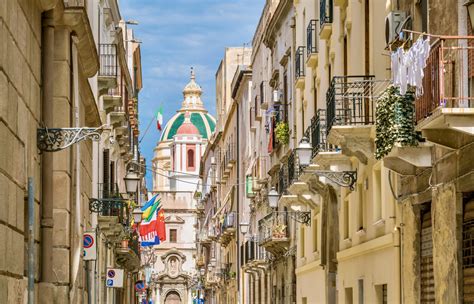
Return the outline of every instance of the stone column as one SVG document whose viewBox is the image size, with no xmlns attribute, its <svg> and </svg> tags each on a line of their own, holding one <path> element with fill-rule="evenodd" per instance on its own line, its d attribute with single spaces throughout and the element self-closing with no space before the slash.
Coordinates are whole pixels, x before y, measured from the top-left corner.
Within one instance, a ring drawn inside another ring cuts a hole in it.
<svg viewBox="0 0 474 304">
<path fill-rule="evenodd" d="M 420 303 L 420 231 L 421 225 L 420 220 L 420 212 L 419 207 L 413 204 L 414 198 L 407 198 L 402 204 L 402 212 L 401 219 L 402 227 L 401 231 L 402 237 L 402 262 L 402 274 L 403 303 Z"/>
<path fill-rule="evenodd" d="M 432 214 L 433 230 L 433 262 L 435 286 L 435 297 L 436 303 L 458 303 L 460 298 L 460 290 L 459 281 L 460 275 L 458 265 L 463 262 L 458 249 L 460 247 L 458 231 L 458 227 L 462 227 L 460 219 L 462 218 L 462 199 L 460 194 L 456 193 L 456 189 L 454 183 L 450 183 L 439 186 L 433 190 Z"/>
</svg>

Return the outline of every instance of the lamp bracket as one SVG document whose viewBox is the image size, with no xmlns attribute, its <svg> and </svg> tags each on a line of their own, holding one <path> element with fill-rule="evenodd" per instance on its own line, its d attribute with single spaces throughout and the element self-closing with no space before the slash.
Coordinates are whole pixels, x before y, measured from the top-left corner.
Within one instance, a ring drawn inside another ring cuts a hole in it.
<svg viewBox="0 0 474 304">
<path fill-rule="evenodd" d="M 310 172 L 322 177 L 325 177 L 332 181 L 338 185 L 344 187 L 348 187 L 352 190 L 354 190 L 354 184 L 356 183 L 357 179 L 357 171 L 344 171 L 338 172 L 327 170 L 312 170 L 308 172 Z"/>
<path fill-rule="evenodd" d="M 55 152 L 63 150 L 73 145 L 74 144 L 89 138 L 96 141 L 100 139 L 100 136 L 103 130 L 102 127 L 96 128 L 82 128 L 37 128 L 37 146 L 40 151 L 49 152 Z"/>
<path fill-rule="evenodd" d="M 288 216 L 296 221 L 296 222 L 304 224 L 308 226 L 310 226 L 311 218 L 311 212 L 309 211 L 287 211 Z"/>
<path fill-rule="evenodd" d="M 101 199 L 91 198 L 89 201 L 89 210 L 92 212 L 98 213 L 102 213 L 103 211 L 115 208 L 121 208 L 127 200 L 120 198 L 115 198 Z"/>
</svg>

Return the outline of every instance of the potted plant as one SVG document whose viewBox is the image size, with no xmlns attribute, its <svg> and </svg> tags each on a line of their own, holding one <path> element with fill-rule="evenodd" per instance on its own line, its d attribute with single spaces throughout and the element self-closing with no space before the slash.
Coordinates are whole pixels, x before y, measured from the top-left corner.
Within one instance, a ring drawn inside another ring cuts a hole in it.
<svg viewBox="0 0 474 304">
<path fill-rule="evenodd" d="M 289 143 L 289 127 L 288 123 L 281 121 L 277 123 L 275 129 L 275 135 L 278 142 L 285 145 Z"/>
</svg>

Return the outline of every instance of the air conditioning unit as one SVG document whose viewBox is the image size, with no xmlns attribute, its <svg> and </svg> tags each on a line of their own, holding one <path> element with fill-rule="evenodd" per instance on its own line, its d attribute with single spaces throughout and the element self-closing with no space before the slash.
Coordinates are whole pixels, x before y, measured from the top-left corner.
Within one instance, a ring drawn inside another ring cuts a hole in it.
<svg viewBox="0 0 474 304">
<path fill-rule="evenodd" d="M 402 30 L 402 28 L 407 17 L 407 13 L 403 11 L 392 11 L 386 16 L 385 21 L 385 34 L 386 44 L 389 44 L 391 42 L 395 40 L 395 39 Z"/>
</svg>

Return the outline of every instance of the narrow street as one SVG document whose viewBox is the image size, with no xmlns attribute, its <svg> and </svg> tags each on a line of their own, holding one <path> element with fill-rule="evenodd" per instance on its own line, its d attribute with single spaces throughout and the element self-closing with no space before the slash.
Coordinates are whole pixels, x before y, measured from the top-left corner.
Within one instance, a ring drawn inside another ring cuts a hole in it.
<svg viewBox="0 0 474 304">
<path fill-rule="evenodd" d="M 0 0 L 0 304 L 73 303 L 100 304 L 297 304 L 474 303 L 474 0 L 58 0 Z"/>
</svg>

